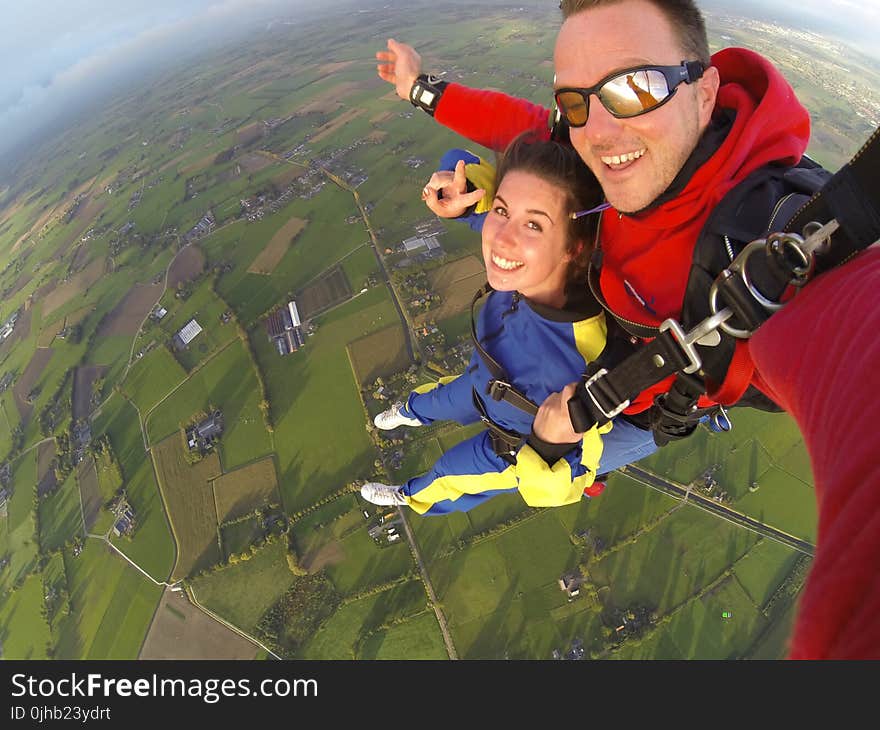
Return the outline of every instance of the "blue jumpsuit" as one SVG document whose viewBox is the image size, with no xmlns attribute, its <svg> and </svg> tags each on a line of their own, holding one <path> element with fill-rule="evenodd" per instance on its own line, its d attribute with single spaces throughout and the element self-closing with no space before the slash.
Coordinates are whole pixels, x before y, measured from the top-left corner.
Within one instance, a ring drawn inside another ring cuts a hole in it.
<svg viewBox="0 0 880 730">
<path fill-rule="evenodd" d="M 530 506 L 556 506 L 578 501 L 598 473 L 607 472 L 644 457 L 657 450 L 651 434 L 621 419 L 587 433 L 580 444 L 550 466 L 526 443 L 517 452 L 514 465 L 495 453 L 489 431 L 484 431 L 445 452 L 427 473 L 407 481 L 402 489 L 411 507 L 420 514 L 439 514 L 470 509 L 495 495 L 518 490 Z M 491 292 L 477 319 L 477 335 L 486 351 L 504 367 L 514 386 L 536 404 L 580 378 L 588 361 L 594 360 L 605 346 L 606 325 L 600 306 L 590 299 L 586 303 L 587 311 L 575 312 L 540 305 L 512 292 Z M 492 376 L 476 351 L 463 375 L 416 388 L 401 411 L 425 424 L 438 420 L 453 420 L 465 425 L 481 420 L 473 401 L 473 390 L 480 396 L 489 417 L 499 426 L 527 437 L 534 417 L 506 402 L 494 400 L 485 393 Z"/>
</svg>

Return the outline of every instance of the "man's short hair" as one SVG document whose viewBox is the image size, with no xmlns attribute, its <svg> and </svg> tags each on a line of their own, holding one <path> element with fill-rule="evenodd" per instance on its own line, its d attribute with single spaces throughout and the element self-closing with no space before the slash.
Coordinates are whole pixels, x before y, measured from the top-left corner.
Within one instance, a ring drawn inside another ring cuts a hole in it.
<svg viewBox="0 0 880 730">
<path fill-rule="evenodd" d="M 700 60 L 707 68 L 710 64 L 710 54 L 704 17 L 694 0 L 643 0 L 653 5 L 666 16 L 677 35 L 687 58 L 680 60 Z M 560 7 L 564 19 L 595 7 L 617 4 L 624 0 L 561 0 Z"/>
</svg>

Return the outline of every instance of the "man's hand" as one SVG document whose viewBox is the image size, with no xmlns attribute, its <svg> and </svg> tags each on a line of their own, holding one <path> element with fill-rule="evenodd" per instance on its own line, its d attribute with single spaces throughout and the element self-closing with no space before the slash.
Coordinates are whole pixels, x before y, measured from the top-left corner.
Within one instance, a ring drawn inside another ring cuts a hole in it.
<svg viewBox="0 0 880 730">
<path fill-rule="evenodd" d="M 545 442 L 562 444 L 579 442 L 584 435 L 573 430 L 568 409 L 568 401 L 575 393 L 578 383 L 570 383 L 561 392 L 551 394 L 541 405 L 534 421 L 532 429 L 536 436 Z"/>
<path fill-rule="evenodd" d="M 430 210 L 440 217 L 445 218 L 457 218 L 464 214 L 468 208 L 483 198 L 486 191 L 482 189 L 478 189 L 472 192 L 467 192 L 467 181 L 464 160 L 458 160 L 454 172 L 446 171 L 439 171 L 434 173 L 422 191 L 422 198 Z"/>
<path fill-rule="evenodd" d="M 395 86 L 396 92 L 401 99 L 409 101 L 409 94 L 413 84 L 421 72 L 421 58 L 414 48 L 408 45 L 389 38 L 387 44 L 388 51 L 380 51 L 376 53 L 376 58 L 380 63 L 376 64 L 379 77 Z"/>
</svg>

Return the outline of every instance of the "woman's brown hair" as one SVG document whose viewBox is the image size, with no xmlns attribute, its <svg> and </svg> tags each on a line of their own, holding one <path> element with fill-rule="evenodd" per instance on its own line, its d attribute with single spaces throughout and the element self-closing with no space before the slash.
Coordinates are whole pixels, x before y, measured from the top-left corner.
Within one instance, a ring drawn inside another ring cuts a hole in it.
<svg viewBox="0 0 880 730">
<path fill-rule="evenodd" d="M 568 215 L 594 208 L 603 201 L 603 193 L 596 178 L 583 162 L 573 148 L 554 141 L 539 140 L 530 132 L 515 138 L 502 155 L 497 166 L 495 185 L 496 191 L 507 173 L 514 171 L 527 172 L 560 189 L 565 195 L 564 209 Z M 599 217 L 597 213 L 576 218 L 569 217 L 567 237 L 567 251 L 573 255 L 567 274 L 567 282 L 585 281 L 587 265 L 595 245 Z"/>
</svg>

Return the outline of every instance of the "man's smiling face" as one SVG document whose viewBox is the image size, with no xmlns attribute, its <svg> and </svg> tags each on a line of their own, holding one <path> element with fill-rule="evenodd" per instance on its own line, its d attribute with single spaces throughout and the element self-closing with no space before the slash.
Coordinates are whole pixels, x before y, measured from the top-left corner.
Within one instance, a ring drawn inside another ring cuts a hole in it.
<svg viewBox="0 0 880 730">
<path fill-rule="evenodd" d="M 594 95 L 590 97 L 589 116 L 585 126 L 570 129 L 572 144 L 597 177 L 609 202 L 620 212 L 635 212 L 648 206 L 669 186 L 695 147 L 710 120 L 718 85 L 717 71 L 712 67 L 694 84 L 681 84 L 667 103 L 640 116 L 624 119 L 614 118 Z M 646 0 L 624 0 L 619 3 L 584 10 L 568 18 L 560 29 L 555 48 L 556 87 L 589 87 L 616 71 L 644 64 L 675 66 L 686 60 L 690 61 L 670 23 L 660 10 Z"/>
</svg>

